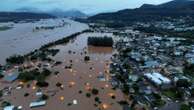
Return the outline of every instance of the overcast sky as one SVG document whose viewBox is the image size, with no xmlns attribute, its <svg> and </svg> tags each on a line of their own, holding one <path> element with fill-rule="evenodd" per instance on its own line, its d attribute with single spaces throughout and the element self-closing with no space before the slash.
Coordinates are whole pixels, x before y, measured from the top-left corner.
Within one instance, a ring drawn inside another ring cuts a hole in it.
<svg viewBox="0 0 194 110">
<path fill-rule="evenodd" d="M 0 0 L 0 11 L 11 11 L 20 8 L 29 7 L 33 8 L 37 8 L 41 10 L 49 10 L 56 9 L 56 8 L 65 10 L 76 9 L 82 11 L 86 13 L 94 13 L 101 12 L 114 11 L 122 9 L 131 8 L 135 8 L 140 6 L 145 3 L 154 4 L 158 4 L 166 2 L 171 0 Z"/>
</svg>

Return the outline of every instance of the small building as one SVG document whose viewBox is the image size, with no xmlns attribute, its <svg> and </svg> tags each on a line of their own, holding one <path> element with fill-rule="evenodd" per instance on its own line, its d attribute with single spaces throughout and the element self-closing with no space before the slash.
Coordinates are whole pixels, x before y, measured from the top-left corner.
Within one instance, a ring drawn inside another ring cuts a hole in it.
<svg viewBox="0 0 194 110">
<path fill-rule="evenodd" d="M 36 102 L 31 102 L 30 104 L 30 108 L 33 108 L 42 106 L 46 105 L 46 101 L 34 101 Z"/>
<path fill-rule="evenodd" d="M 14 110 L 15 106 L 13 105 L 9 105 L 11 106 L 7 106 L 2 109 L 4 110 Z"/>
<path fill-rule="evenodd" d="M 162 87 L 163 86 L 170 85 L 171 84 L 171 80 L 168 78 L 159 73 L 155 72 L 151 73 L 146 73 L 144 76 L 153 83 L 154 83 L 154 85 Z"/>
<path fill-rule="evenodd" d="M 142 54 L 138 52 L 131 52 L 130 55 L 131 58 L 138 62 L 141 61 L 142 57 Z"/>
<path fill-rule="evenodd" d="M 144 67 L 148 68 L 153 67 L 151 68 L 158 67 L 160 65 L 158 61 L 149 61 L 145 62 L 145 63 Z"/>
<path fill-rule="evenodd" d="M 100 80 L 98 81 L 106 81 L 106 79 L 105 75 L 101 72 L 100 71 L 99 76 L 96 77 Z"/>
<path fill-rule="evenodd" d="M 140 78 L 136 75 L 129 75 L 128 77 L 129 81 L 135 82 Z"/>
<path fill-rule="evenodd" d="M 3 74 L 5 75 L 3 79 L 4 81 L 5 82 L 10 83 L 14 81 L 18 78 L 19 74 L 18 72 L 14 72 L 10 73 Z"/>
</svg>

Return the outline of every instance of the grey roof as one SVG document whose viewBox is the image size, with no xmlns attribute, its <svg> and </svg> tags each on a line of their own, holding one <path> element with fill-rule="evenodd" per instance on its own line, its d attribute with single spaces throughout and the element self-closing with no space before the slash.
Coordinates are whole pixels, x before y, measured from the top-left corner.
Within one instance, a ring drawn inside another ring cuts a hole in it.
<svg viewBox="0 0 194 110">
<path fill-rule="evenodd" d="M 12 82 L 18 78 L 19 74 L 20 73 L 12 73 L 9 75 L 5 75 L 4 80 L 10 82 Z"/>
</svg>

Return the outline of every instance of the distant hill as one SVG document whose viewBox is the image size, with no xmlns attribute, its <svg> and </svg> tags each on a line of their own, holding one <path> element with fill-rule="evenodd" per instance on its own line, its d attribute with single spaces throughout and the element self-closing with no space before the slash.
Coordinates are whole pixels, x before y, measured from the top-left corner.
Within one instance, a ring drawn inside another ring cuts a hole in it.
<svg viewBox="0 0 194 110">
<path fill-rule="evenodd" d="M 42 13 L 44 12 L 38 9 L 39 8 L 29 7 L 22 7 L 17 9 L 13 12 L 25 12 L 38 13 Z"/>
<path fill-rule="evenodd" d="M 64 11 L 59 9 L 55 9 L 53 10 L 48 12 L 48 13 L 57 17 L 64 17 L 77 18 L 85 18 L 88 16 L 86 14 L 78 10 L 72 10 Z"/>
<path fill-rule="evenodd" d="M 175 18 L 183 16 L 190 16 L 194 18 L 194 1 L 188 0 L 176 0 L 172 1 L 158 5 L 145 4 L 140 7 L 141 8 L 131 9 L 127 9 L 116 12 L 110 13 L 106 13 L 98 14 L 94 16 L 88 18 L 88 21 L 93 22 L 105 22 L 121 24 L 129 24 L 134 21 L 152 21 L 165 19 L 171 17 L 171 18 Z"/>
<path fill-rule="evenodd" d="M 76 10 L 74 9 L 65 11 L 61 9 L 57 8 L 53 9 L 54 10 L 43 11 L 39 9 L 32 7 L 21 7 L 21 8 L 14 10 L 17 12 L 24 12 L 39 13 L 46 13 L 52 15 L 56 17 L 63 17 L 78 18 L 86 18 L 87 16 L 86 14 L 78 10 Z"/>
<path fill-rule="evenodd" d="M 0 12 L 0 22 L 16 21 L 27 20 L 37 20 L 41 19 L 54 18 L 54 16 L 47 14 L 43 13 L 39 13 L 25 12 Z"/>
</svg>

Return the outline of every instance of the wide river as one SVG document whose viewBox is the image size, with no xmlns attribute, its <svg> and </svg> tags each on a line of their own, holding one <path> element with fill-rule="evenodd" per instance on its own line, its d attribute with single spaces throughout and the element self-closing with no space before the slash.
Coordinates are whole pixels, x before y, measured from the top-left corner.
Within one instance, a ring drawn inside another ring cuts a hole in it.
<svg viewBox="0 0 194 110">
<path fill-rule="evenodd" d="M 76 22 L 71 20 L 65 19 L 45 19 L 47 20 L 42 20 L 34 22 L 22 23 L 0 23 L 0 26 L 10 26 L 10 24 L 13 28 L 10 29 L 5 31 L 0 31 L 0 64 L 5 64 L 5 59 L 10 56 L 14 54 L 24 54 L 28 53 L 33 50 L 36 49 L 40 48 L 41 46 L 50 42 L 55 41 L 64 37 L 70 35 L 74 33 L 79 32 L 88 28 L 88 25 Z M 59 27 L 56 28 L 52 30 L 51 29 L 34 31 L 35 27 L 39 27 L 42 26 L 46 27 L 53 26 L 59 26 L 63 24 L 61 23 L 66 23 L 66 25 Z"/>
</svg>

